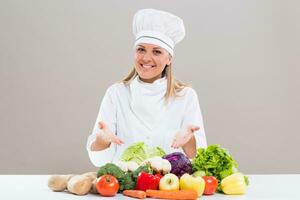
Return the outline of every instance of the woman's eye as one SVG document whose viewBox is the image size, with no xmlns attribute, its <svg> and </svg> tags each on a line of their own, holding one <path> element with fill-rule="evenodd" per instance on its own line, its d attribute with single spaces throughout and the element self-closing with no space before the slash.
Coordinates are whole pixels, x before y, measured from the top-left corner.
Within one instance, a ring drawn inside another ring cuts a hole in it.
<svg viewBox="0 0 300 200">
<path fill-rule="evenodd" d="M 155 50 L 154 53 L 157 54 L 161 54 L 161 51 L 157 50 Z"/>
<path fill-rule="evenodd" d="M 145 50 L 142 48 L 138 48 L 137 51 L 139 52 L 143 52 Z"/>
</svg>

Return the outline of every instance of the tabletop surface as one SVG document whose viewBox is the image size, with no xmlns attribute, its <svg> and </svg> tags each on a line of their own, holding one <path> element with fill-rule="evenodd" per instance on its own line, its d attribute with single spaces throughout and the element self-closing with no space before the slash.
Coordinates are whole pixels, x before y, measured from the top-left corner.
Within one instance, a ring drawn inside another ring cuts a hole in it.
<svg viewBox="0 0 300 200">
<path fill-rule="evenodd" d="M 0 175 L 0 200 L 15 200 L 19 199 L 22 200 L 26 199 L 37 200 L 43 199 L 44 200 L 50 199 L 61 200 L 90 200 L 99 200 L 103 199 L 107 200 L 114 199 L 124 200 L 135 199 L 133 198 L 126 197 L 120 194 L 114 197 L 102 197 L 98 195 L 92 194 L 81 196 L 74 195 L 67 192 L 53 192 L 48 188 L 47 183 L 49 175 Z M 300 174 L 284 174 L 280 175 L 249 175 L 250 184 L 245 195 L 232 195 L 216 194 L 208 196 L 203 196 L 199 199 L 206 200 L 251 200 L 261 200 L 266 199 L 279 200 L 300 200 Z M 150 198 L 145 199 L 150 200 Z"/>
</svg>

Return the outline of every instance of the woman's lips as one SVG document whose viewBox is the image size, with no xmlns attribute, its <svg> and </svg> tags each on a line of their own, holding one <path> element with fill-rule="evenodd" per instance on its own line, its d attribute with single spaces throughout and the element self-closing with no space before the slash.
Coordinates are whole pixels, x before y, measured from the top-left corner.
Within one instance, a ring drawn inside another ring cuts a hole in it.
<svg viewBox="0 0 300 200">
<path fill-rule="evenodd" d="M 149 69 L 155 66 L 151 65 L 147 65 L 141 64 L 141 67 L 144 68 Z"/>
</svg>

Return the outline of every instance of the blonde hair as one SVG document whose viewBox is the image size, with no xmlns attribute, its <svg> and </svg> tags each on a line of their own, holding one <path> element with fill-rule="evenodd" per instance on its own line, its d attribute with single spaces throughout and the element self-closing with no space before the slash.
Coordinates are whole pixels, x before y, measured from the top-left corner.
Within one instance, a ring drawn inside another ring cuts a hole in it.
<svg viewBox="0 0 300 200">
<path fill-rule="evenodd" d="M 176 97 L 181 90 L 187 86 L 187 85 L 178 80 L 175 79 L 173 75 L 172 68 L 172 64 L 168 65 L 166 65 L 166 66 L 162 73 L 162 77 L 166 76 L 167 80 L 167 89 L 165 95 L 165 102 L 168 102 L 172 97 Z M 134 66 L 133 68 L 130 72 L 122 81 L 125 85 L 129 85 L 132 80 L 135 79 L 138 74 Z"/>
</svg>

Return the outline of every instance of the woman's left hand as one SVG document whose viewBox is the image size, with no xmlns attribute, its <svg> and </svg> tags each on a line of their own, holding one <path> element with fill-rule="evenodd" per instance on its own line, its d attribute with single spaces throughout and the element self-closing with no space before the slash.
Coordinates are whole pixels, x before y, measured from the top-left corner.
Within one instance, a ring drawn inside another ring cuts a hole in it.
<svg viewBox="0 0 300 200">
<path fill-rule="evenodd" d="M 171 147 L 174 148 L 180 148 L 184 146 L 185 144 L 189 142 L 194 135 L 194 132 L 200 129 L 200 127 L 199 126 L 189 125 L 184 129 L 178 132 L 175 136 L 172 143 Z"/>
</svg>

